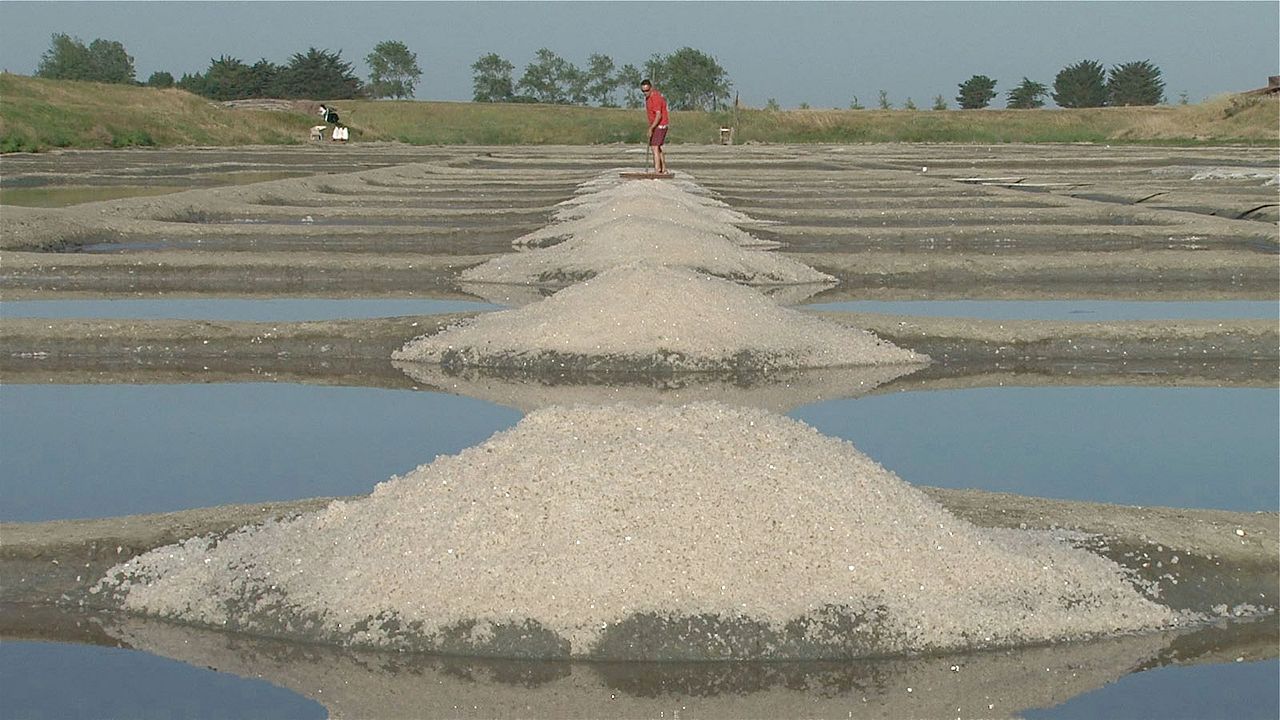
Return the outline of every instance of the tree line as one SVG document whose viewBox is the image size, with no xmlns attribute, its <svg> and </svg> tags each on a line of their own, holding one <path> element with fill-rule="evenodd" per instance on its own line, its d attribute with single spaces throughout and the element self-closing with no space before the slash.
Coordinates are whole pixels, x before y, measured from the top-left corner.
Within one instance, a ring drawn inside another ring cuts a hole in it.
<svg viewBox="0 0 1280 720">
<path fill-rule="evenodd" d="M 483 54 L 473 65 L 473 101 L 586 105 L 593 104 L 603 107 L 639 107 L 644 101 L 638 87 L 641 80 L 647 78 L 660 88 L 672 110 L 719 110 L 728 104 L 732 84 L 726 71 L 713 57 L 690 47 L 685 47 L 667 55 L 654 54 L 639 67 L 633 64 L 616 65 L 611 57 L 598 53 L 590 54 L 585 68 L 580 68 L 546 47 L 537 50 L 533 61 L 527 64 L 518 80 L 514 77 L 515 65 L 496 53 Z"/>
<path fill-rule="evenodd" d="M 411 98 L 422 73 L 415 54 L 401 41 L 379 42 L 365 59 L 371 71 L 367 83 L 356 76 L 352 64 L 343 60 L 340 51 L 313 48 L 295 54 L 283 65 L 260 59 L 252 65 L 227 55 L 212 60 L 204 73 L 184 74 L 176 81 L 170 72 L 156 71 L 143 83 L 137 82 L 133 59 L 120 42 L 98 38 L 87 45 L 80 40 L 61 33 L 54 35 L 35 72 L 38 77 L 180 88 L 216 100 L 260 98 Z M 712 56 L 688 46 L 666 55 L 654 53 L 640 66 L 625 64 L 619 67 L 610 56 L 594 52 L 581 68 L 547 48 L 538 49 L 517 80 L 514 64 L 494 52 L 482 56 L 472 64 L 474 102 L 540 103 L 639 108 L 644 102 L 637 85 L 646 76 L 660 88 L 672 109 L 716 111 L 728 106 L 732 84 L 725 69 Z M 1058 72 L 1051 88 L 1026 77 L 1007 93 L 1007 108 L 1016 109 L 1042 108 L 1048 96 L 1063 109 L 1134 105 L 1155 105 L 1164 101 L 1164 82 L 1159 68 L 1147 60 L 1118 64 L 1107 71 L 1099 61 L 1083 60 Z M 955 100 L 961 109 L 986 108 L 996 95 L 997 81 L 984 75 L 975 75 L 961 83 Z M 946 110 L 947 101 L 940 94 L 934 98 L 933 110 Z M 889 110 L 888 93 L 880 90 L 879 107 Z M 863 109 L 855 96 L 850 108 Z M 765 108 L 780 109 L 771 98 Z M 917 109 L 909 97 L 904 108 Z"/>
<path fill-rule="evenodd" d="M 227 55 L 212 60 L 203 73 L 184 74 L 177 80 L 167 71 L 156 71 L 143 83 L 138 83 L 133 59 L 119 41 L 96 39 L 86 46 L 82 41 L 64 34 L 53 34 L 50 48 L 42 57 L 35 75 L 44 78 L 145 85 L 158 88 L 177 87 L 214 100 L 229 100 L 259 98 L 308 98 L 347 99 L 359 97 L 383 98 L 410 98 L 422 73 L 415 54 L 402 42 L 389 40 L 379 43 L 365 59 L 371 70 L 367 84 L 356 76 L 352 64 L 343 60 L 340 53 L 312 47 L 305 52 L 292 55 L 287 63 L 279 65 L 262 58 L 252 65 Z"/>
<path fill-rule="evenodd" d="M 211 59 L 205 72 L 184 74 L 177 79 L 167 71 L 156 71 L 143 83 L 137 82 L 133 59 L 119 41 L 96 39 L 88 45 L 65 34 L 55 34 L 35 73 L 37 77 L 179 88 L 216 100 L 263 98 L 411 98 L 422 73 L 416 57 L 402 41 L 380 42 L 365 59 L 372 72 L 367 83 L 356 76 L 352 64 L 343 60 L 340 51 L 312 48 L 292 56 L 283 66 L 262 58 L 251 64 L 227 55 Z M 637 85 L 645 76 L 660 86 L 672 108 L 718 110 L 729 102 L 731 82 L 726 71 L 713 57 L 687 46 L 668 55 L 654 54 L 639 67 L 630 63 L 618 67 L 610 56 L 592 53 L 583 69 L 546 48 L 539 49 L 518 80 L 512 76 L 516 66 L 494 52 L 483 56 L 472 65 L 474 96 L 476 102 L 513 102 L 638 107 L 644 102 Z"/>
<path fill-rule="evenodd" d="M 1064 108 L 1089 108 L 1109 106 L 1149 106 L 1164 102 L 1164 85 L 1160 69 L 1147 60 L 1124 63 L 1105 70 L 1099 61 L 1083 60 L 1060 70 L 1055 78 L 1052 91 L 1047 87 L 1024 76 L 1021 82 L 1007 93 L 1007 107 L 1011 109 L 1031 109 L 1044 107 L 1046 96 L 1051 96 L 1057 105 Z M 984 75 L 976 75 L 959 84 L 959 93 L 955 100 L 962 109 L 978 109 L 986 107 L 995 96 L 996 81 Z"/>
</svg>

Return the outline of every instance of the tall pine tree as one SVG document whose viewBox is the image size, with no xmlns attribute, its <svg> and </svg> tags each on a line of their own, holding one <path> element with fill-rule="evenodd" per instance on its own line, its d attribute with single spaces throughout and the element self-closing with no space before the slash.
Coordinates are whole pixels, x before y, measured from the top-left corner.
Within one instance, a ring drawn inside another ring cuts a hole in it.
<svg viewBox="0 0 1280 720">
<path fill-rule="evenodd" d="M 1109 74 L 1107 85 L 1108 101 L 1111 106 L 1144 106 L 1155 105 L 1163 102 L 1165 84 L 1161 78 L 1161 69 L 1145 60 L 1113 66 Z"/>
<path fill-rule="evenodd" d="M 1101 107 L 1107 104 L 1107 90 L 1103 66 L 1097 61 L 1083 60 L 1059 71 L 1054 82 L 1052 97 L 1057 105 L 1064 108 L 1082 108 Z"/>
<path fill-rule="evenodd" d="M 996 95 L 995 91 L 996 81 L 984 75 L 975 75 L 959 85 L 959 95 L 955 98 L 961 109 L 978 109 L 985 108 Z"/>
</svg>

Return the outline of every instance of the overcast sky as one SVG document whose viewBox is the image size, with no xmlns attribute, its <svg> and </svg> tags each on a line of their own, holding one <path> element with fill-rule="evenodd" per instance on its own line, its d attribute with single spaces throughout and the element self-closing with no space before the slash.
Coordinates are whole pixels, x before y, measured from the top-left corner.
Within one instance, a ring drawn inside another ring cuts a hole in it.
<svg viewBox="0 0 1280 720">
<path fill-rule="evenodd" d="M 97 38 L 121 41 L 134 59 L 139 81 L 160 69 L 179 76 L 206 70 L 211 59 L 227 54 L 250 63 L 262 58 L 280 64 L 311 47 L 338 51 L 367 80 L 365 57 L 380 40 L 400 40 L 416 53 L 423 72 L 416 95 L 425 100 L 471 100 L 473 62 L 482 55 L 496 52 L 516 66 L 516 80 L 542 46 L 584 68 L 591 53 L 608 54 L 616 63 L 641 65 L 653 53 L 667 54 L 687 45 L 715 57 L 746 105 L 762 107 L 771 97 L 784 107 L 847 107 L 855 94 L 863 105 L 874 108 L 881 88 L 898 107 L 909 97 L 923 109 L 939 94 L 954 108 L 958 84 L 978 73 L 998 80 L 996 108 L 1024 76 L 1050 86 L 1059 69 L 1086 58 L 1110 65 L 1148 59 L 1164 72 L 1167 102 L 1175 103 L 1184 91 L 1193 102 L 1222 93 L 1262 87 L 1270 75 L 1280 74 L 1280 4 L 1274 0 L 1255 2 L 328 2 L 31 2 L 0 0 L 0 69 L 32 75 L 55 33 L 66 33 L 88 43 Z"/>
</svg>

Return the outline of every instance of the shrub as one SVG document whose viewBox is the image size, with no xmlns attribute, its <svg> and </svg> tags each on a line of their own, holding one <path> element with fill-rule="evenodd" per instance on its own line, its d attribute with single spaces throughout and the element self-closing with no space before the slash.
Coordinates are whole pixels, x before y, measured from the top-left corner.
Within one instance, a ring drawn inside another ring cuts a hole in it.
<svg viewBox="0 0 1280 720">
<path fill-rule="evenodd" d="M 1043 107 L 1044 103 L 1043 99 L 1048 93 L 1047 87 L 1040 83 L 1032 81 L 1024 77 L 1021 83 L 1007 94 L 1007 107 L 1011 109 L 1033 109 Z"/>
<path fill-rule="evenodd" d="M 111 135 L 111 146 L 115 148 L 132 147 L 151 147 L 156 144 L 151 135 L 145 130 L 132 129 L 123 131 L 113 131 Z"/>
</svg>

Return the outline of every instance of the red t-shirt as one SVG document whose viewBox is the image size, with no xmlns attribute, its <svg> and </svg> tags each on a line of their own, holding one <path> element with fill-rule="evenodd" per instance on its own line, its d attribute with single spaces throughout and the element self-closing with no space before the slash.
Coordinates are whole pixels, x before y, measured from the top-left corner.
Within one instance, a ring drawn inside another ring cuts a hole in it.
<svg viewBox="0 0 1280 720">
<path fill-rule="evenodd" d="M 669 124 L 669 117 L 667 103 L 661 93 L 655 88 L 650 91 L 646 99 L 646 110 L 649 123 L 652 125 L 655 117 L 660 117 L 658 126 L 665 126 Z"/>
</svg>

